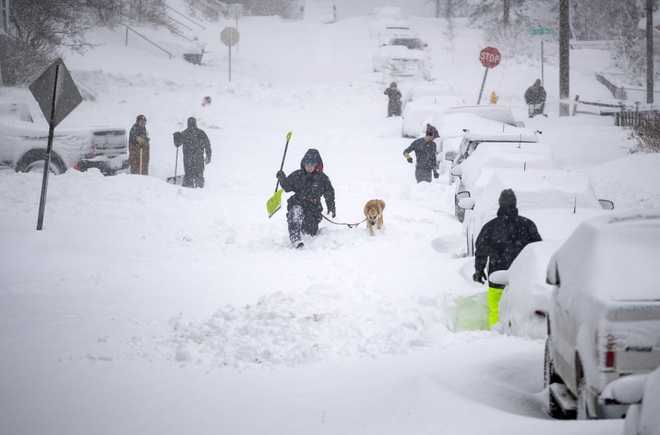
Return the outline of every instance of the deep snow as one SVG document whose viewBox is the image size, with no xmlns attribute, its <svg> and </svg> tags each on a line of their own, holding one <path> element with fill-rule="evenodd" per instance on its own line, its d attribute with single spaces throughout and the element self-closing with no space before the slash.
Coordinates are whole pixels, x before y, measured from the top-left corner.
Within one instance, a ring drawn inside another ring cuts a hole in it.
<svg viewBox="0 0 660 435">
<path fill-rule="evenodd" d="M 385 85 L 370 63 L 377 46 L 374 19 L 364 15 L 344 17 L 341 21 L 328 25 L 283 20 L 276 17 L 246 17 L 238 22 L 242 40 L 232 56 L 232 82 L 228 81 L 227 48 L 219 44 L 219 31 L 235 22 L 205 23 L 199 38 L 209 42 L 202 67 L 170 59 L 144 47 L 124 46 L 123 31 L 96 30 L 89 38 L 102 45 L 82 56 L 69 53 L 64 60 L 73 75 L 99 92 L 96 102 L 84 102 L 62 125 L 132 125 L 137 114 L 145 113 L 152 142 L 150 177 L 70 172 L 50 179 L 43 231 L 35 231 L 41 175 L 0 172 L 0 356 L 0 434 L 214 434 L 438 434 L 619 434 L 623 421 L 555 422 L 545 415 L 542 381 L 543 341 L 509 337 L 486 331 L 452 332 L 450 309 L 455 297 L 485 290 L 470 280 L 474 259 L 460 257 L 465 245 L 460 223 L 453 217 L 453 189 L 444 179 L 417 186 L 411 167 L 400 154 L 411 141 L 400 137 L 401 119 L 386 118 Z M 599 196 L 613 200 L 617 210 L 660 207 L 660 155 L 629 155 L 632 144 L 627 131 L 614 126 L 611 117 L 558 117 L 558 75 L 556 66 L 545 65 L 549 118 L 527 119 L 522 93 L 539 76 L 539 61 L 505 60 L 488 74 L 485 95 L 494 90 L 527 126 L 543 130 L 542 142 L 549 143 L 563 168 L 589 173 Z M 363 225 L 353 229 L 322 223 L 322 233 L 297 251 L 288 242 L 284 210 L 268 220 L 265 203 L 274 190 L 287 132 L 293 132 L 284 171 L 293 171 L 308 148 L 318 148 L 337 193 L 337 222 L 357 223 L 367 199 L 383 198 L 387 203 L 384 228 L 371 238 Z M 476 100 L 483 75 L 477 52 L 486 45 L 479 32 L 460 20 L 451 54 L 442 19 L 410 17 L 411 26 L 429 43 L 435 81 L 449 84 L 469 101 Z M 207 188 L 192 191 L 163 182 L 174 173 L 175 153 L 171 137 L 192 114 L 211 139 L 214 157 L 206 172 Z M 585 50 L 571 54 L 571 92 L 607 100 L 608 91 L 594 80 L 593 70 L 608 64 L 606 53 Z M 37 108 L 28 90 L 0 88 L 1 101 L 24 99 Z M 205 95 L 213 97 L 211 106 L 200 105 Z"/>
</svg>

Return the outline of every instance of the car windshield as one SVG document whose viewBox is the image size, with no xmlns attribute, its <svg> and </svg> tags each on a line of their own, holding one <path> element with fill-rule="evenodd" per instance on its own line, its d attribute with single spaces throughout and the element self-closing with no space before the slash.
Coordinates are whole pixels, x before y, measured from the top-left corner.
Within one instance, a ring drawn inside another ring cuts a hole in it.
<svg viewBox="0 0 660 435">
<path fill-rule="evenodd" d="M 419 39 L 405 38 L 395 38 L 391 40 L 391 45 L 398 45 L 405 46 L 410 49 L 423 49 L 423 45 L 421 41 Z"/>
</svg>

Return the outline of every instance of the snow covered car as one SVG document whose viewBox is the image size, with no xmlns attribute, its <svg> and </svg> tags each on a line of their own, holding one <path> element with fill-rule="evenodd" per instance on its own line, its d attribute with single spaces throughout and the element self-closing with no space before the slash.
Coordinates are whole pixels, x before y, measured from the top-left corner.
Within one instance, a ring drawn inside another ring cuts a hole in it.
<svg viewBox="0 0 660 435">
<path fill-rule="evenodd" d="M 527 143 L 538 143 L 540 131 L 522 127 L 518 127 L 507 124 L 495 122 L 473 130 L 469 130 L 465 132 L 456 153 L 450 153 L 445 156 L 447 160 L 452 161 L 454 165 L 459 164 L 469 157 L 482 143 L 490 143 L 495 142 L 499 143 L 506 142 L 518 144 Z"/>
<path fill-rule="evenodd" d="M 396 46 L 384 45 L 377 50 L 372 59 L 373 67 L 373 72 L 382 72 L 386 67 L 388 62 L 391 58 L 396 57 L 406 56 L 411 51 L 407 47 L 401 46 Z"/>
<path fill-rule="evenodd" d="M 628 211 L 584 220 L 551 258 L 547 270 L 547 282 L 553 286 L 544 364 L 545 380 L 548 387 L 548 413 L 555 418 L 620 418 L 626 415 L 628 404 L 605 398 L 602 394 L 608 384 L 624 376 L 649 373 L 660 367 L 660 295 L 657 284 L 657 268 L 660 261 L 660 211 Z"/>
<path fill-rule="evenodd" d="M 402 136 L 409 138 L 419 137 L 424 134 L 426 123 L 432 123 L 433 115 L 436 113 L 445 111 L 449 108 L 462 103 L 462 98 L 457 95 L 451 86 L 447 85 L 436 85 L 424 83 L 419 83 L 414 85 L 410 91 L 404 95 L 404 101 L 402 115 Z"/>
<path fill-rule="evenodd" d="M 492 175 L 502 168 L 516 169 L 523 171 L 530 169 L 559 169 L 559 164 L 548 145 L 537 143 L 490 142 L 487 146 L 478 147 L 470 157 L 451 169 L 451 175 L 459 178 L 455 185 L 455 216 L 462 222 L 464 218 L 464 209 L 458 206 L 459 199 L 471 197 L 475 200 L 481 191 L 488 183 Z"/>
<path fill-rule="evenodd" d="M 543 240 L 538 242 L 528 244 L 515 259 L 508 270 L 495 271 L 487 278 L 491 281 L 505 286 L 499 304 L 499 322 L 491 328 L 505 334 L 536 339 L 545 339 L 547 335 L 547 314 L 550 308 L 550 301 L 552 288 L 546 281 L 547 266 L 551 257 L 564 240 Z"/>
<path fill-rule="evenodd" d="M 565 227 L 557 227 L 555 219 L 563 219 L 562 215 L 581 214 L 585 210 L 594 210 L 598 213 L 613 210 L 612 201 L 598 199 L 587 174 L 556 169 L 531 169 L 527 170 L 500 168 L 491 175 L 490 179 L 477 198 L 460 198 L 457 205 L 465 209 L 463 228 L 466 238 L 467 256 L 473 256 L 477 237 L 482 228 L 487 222 L 496 217 L 499 206 L 499 196 L 504 189 L 512 189 L 517 196 L 517 207 L 520 214 L 533 220 L 543 238 L 567 238 Z M 553 233 L 553 237 L 547 236 Z"/>
<path fill-rule="evenodd" d="M 397 82 L 402 81 L 430 81 L 430 62 L 425 52 L 418 50 L 409 50 L 404 54 L 399 54 L 389 57 L 383 71 L 383 83 Z"/>
<path fill-rule="evenodd" d="M 309 22 L 329 24 L 335 22 L 337 17 L 336 14 L 336 6 L 334 3 L 327 1 L 311 0 L 307 0 L 303 7 L 303 20 Z"/>
<path fill-rule="evenodd" d="M 84 171 L 91 168 L 98 168 L 103 174 L 111 175 L 128 169 L 127 136 L 125 128 L 98 127 L 80 128 L 55 127 L 53 145 L 49 166 L 52 173 L 61 174 L 70 168 Z M 42 172 L 47 159 L 48 127 L 46 123 L 36 123 L 26 103 L 1 103 L 0 108 L 0 165 L 8 167 L 18 172 Z"/>
<path fill-rule="evenodd" d="M 623 435 L 657 435 L 660 431 L 660 387 L 660 367 L 648 374 L 630 375 L 615 380 L 607 385 L 601 396 L 601 401 L 613 401 L 629 405 L 625 418 Z"/>
</svg>

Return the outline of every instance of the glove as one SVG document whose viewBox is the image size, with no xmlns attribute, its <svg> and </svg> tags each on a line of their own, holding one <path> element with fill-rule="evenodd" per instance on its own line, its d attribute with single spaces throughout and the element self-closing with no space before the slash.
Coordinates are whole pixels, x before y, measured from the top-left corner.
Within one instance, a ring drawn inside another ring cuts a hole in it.
<svg viewBox="0 0 660 435">
<path fill-rule="evenodd" d="M 286 175 L 284 171 L 281 170 L 276 173 L 276 178 L 281 181 L 281 180 L 286 178 Z"/>
<path fill-rule="evenodd" d="M 405 159 L 409 162 L 407 163 L 411 163 L 412 165 L 413 161 L 412 157 L 408 157 Z"/>
<path fill-rule="evenodd" d="M 333 208 L 328 210 L 328 214 L 331 215 L 332 218 L 335 218 L 336 216 L 336 210 Z"/>
<path fill-rule="evenodd" d="M 207 156 L 205 160 L 205 164 L 207 165 L 210 164 L 211 160 L 211 157 L 209 156 Z"/>
<path fill-rule="evenodd" d="M 439 174 L 438 172 L 434 170 L 433 172 L 433 176 L 436 180 L 437 179 L 439 178 Z"/>
<path fill-rule="evenodd" d="M 475 270 L 475 272 L 472 277 L 473 279 L 473 281 L 483 284 L 485 283 L 486 277 L 483 271 L 481 270 Z"/>
<path fill-rule="evenodd" d="M 148 143 L 148 138 L 147 138 L 143 136 L 137 136 L 136 139 L 137 144 L 140 146 L 142 146 Z"/>
</svg>

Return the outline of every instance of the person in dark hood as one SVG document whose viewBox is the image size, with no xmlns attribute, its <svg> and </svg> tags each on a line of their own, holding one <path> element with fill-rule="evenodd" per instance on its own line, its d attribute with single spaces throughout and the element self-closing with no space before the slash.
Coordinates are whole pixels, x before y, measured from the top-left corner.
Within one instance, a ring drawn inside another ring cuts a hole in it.
<svg viewBox="0 0 660 435">
<path fill-rule="evenodd" d="M 544 114 L 544 107 L 547 95 L 545 90 L 541 83 L 541 79 L 537 79 L 534 84 L 527 89 L 524 95 L 525 100 L 528 105 L 529 109 L 529 117 L 532 118 L 535 114 Z"/>
<path fill-rule="evenodd" d="M 542 240 L 537 228 L 533 221 L 518 214 L 517 199 L 512 189 L 506 189 L 501 192 L 497 217 L 491 220 L 484 225 L 479 234 L 475 246 L 475 271 L 473 275 L 473 280 L 484 285 L 486 278 L 485 269 L 488 264 L 488 275 L 499 270 L 507 270 L 518 255 L 527 244 Z M 503 290 L 503 286 L 489 282 L 488 287 L 488 302 L 490 313 L 489 319 L 490 327 L 499 321 L 499 303 Z"/>
<path fill-rule="evenodd" d="M 188 128 L 183 131 L 174 134 L 174 142 L 177 147 L 181 146 L 183 150 L 184 171 L 183 186 L 191 188 L 204 188 L 204 174 L 205 164 L 208 165 L 211 161 L 212 152 L 210 141 L 205 132 L 197 127 L 196 118 L 190 116 L 187 121 Z"/>
<path fill-rule="evenodd" d="M 435 178 L 439 178 L 437 156 L 437 146 L 433 139 L 440 137 L 438 131 L 434 126 L 427 124 L 425 136 L 414 141 L 403 151 L 403 155 L 409 163 L 413 164 L 413 160 L 409 153 L 414 151 L 417 160 L 416 165 L 415 176 L 418 184 L 423 181 L 428 182 L 432 182 L 431 173 Z"/>
<path fill-rule="evenodd" d="M 323 172 L 324 168 L 320 153 L 315 149 L 308 149 L 300 163 L 300 169 L 294 171 L 288 176 L 281 170 L 277 172 L 276 176 L 285 192 L 295 192 L 287 201 L 287 220 L 289 237 L 294 247 L 299 248 L 303 246 L 302 233 L 313 236 L 317 235 L 319 223 L 322 219 L 323 208 L 321 204 L 321 196 L 325 198 L 327 212 L 334 218 L 336 217 L 335 200 L 335 191 L 328 176 Z"/>
<path fill-rule="evenodd" d="M 147 120 L 144 115 L 137 115 L 135 123 L 130 130 L 128 143 L 129 147 L 129 155 L 130 173 L 133 174 L 148 175 L 150 152 L 149 138 L 146 127 Z"/>
<path fill-rule="evenodd" d="M 392 82 L 389 87 L 385 89 L 384 94 L 388 96 L 388 117 L 397 116 L 401 116 L 402 103 L 401 102 L 402 95 L 400 91 L 399 91 L 395 82 Z"/>
</svg>

